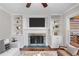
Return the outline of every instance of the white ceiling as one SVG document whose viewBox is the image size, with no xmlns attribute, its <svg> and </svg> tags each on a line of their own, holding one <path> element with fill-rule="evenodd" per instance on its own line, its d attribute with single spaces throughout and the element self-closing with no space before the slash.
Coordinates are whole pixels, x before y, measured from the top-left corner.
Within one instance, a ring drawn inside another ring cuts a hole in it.
<svg viewBox="0 0 79 59">
<path fill-rule="evenodd" d="M 30 15 L 31 14 L 36 15 L 40 14 L 38 15 L 43 14 L 62 14 L 63 13 L 70 8 L 76 4 L 74 3 L 48 3 L 48 7 L 44 8 L 43 7 L 41 4 L 42 3 L 32 3 L 30 8 L 26 8 L 26 3 L 0 3 L 0 7 L 1 7 L 13 14 L 27 14 L 25 15 L 29 14 Z"/>
</svg>

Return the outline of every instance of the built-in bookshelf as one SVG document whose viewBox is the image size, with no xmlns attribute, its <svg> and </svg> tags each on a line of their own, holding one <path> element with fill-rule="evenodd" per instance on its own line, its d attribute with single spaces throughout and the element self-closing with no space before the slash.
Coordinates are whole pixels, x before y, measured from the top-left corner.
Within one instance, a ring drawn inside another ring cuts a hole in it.
<svg viewBox="0 0 79 59">
<path fill-rule="evenodd" d="M 22 16 L 20 15 L 16 16 L 15 17 L 14 23 L 15 22 L 14 24 L 16 35 L 22 34 L 23 32 L 23 25 Z"/>
<path fill-rule="evenodd" d="M 53 26 L 54 34 L 55 36 L 59 35 L 59 30 L 60 32 L 59 27 L 59 20 L 54 20 L 54 28 Z"/>
</svg>

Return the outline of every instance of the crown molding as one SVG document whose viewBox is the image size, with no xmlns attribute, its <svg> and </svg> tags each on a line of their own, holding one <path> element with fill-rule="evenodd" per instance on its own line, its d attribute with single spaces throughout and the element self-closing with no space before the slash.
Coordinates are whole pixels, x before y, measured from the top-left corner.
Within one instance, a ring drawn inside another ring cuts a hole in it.
<svg viewBox="0 0 79 59">
<path fill-rule="evenodd" d="M 4 8 L 0 6 L 0 9 L 5 12 L 11 15 L 12 13 Z"/>
<path fill-rule="evenodd" d="M 79 6 L 79 4 L 76 4 L 70 8 L 63 13 L 64 14 L 65 14 L 70 11 L 74 9 Z"/>
</svg>

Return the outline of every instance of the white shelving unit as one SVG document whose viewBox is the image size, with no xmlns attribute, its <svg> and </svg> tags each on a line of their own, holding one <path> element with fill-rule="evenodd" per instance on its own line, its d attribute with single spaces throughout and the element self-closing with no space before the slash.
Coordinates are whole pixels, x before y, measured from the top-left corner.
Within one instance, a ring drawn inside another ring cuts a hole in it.
<svg viewBox="0 0 79 59">
<path fill-rule="evenodd" d="M 14 22 L 15 29 L 16 35 L 24 34 L 23 33 L 23 25 L 22 16 L 21 15 L 17 15 L 16 17 L 15 15 Z"/>
<path fill-rule="evenodd" d="M 60 27 L 59 20 L 54 20 L 54 24 L 53 28 L 54 32 L 54 36 L 58 36 L 60 33 L 59 34 L 60 30 Z"/>
<path fill-rule="evenodd" d="M 52 22 L 51 23 L 52 31 L 51 29 L 52 35 L 51 34 L 52 42 L 52 48 L 59 48 L 59 46 L 63 46 L 63 42 L 62 33 L 61 34 L 62 30 L 61 32 L 62 28 L 62 21 L 61 16 L 52 16 L 51 19 Z"/>
</svg>

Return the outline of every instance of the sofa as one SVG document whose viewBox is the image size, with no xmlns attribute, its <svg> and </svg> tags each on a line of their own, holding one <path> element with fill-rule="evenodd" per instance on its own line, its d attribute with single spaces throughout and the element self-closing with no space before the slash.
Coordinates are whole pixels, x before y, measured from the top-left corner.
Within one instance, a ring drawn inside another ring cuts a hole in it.
<svg viewBox="0 0 79 59">
<path fill-rule="evenodd" d="M 73 35 L 71 39 L 70 44 L 75 47 L 79 48 L 79 36 L 77 35 Z"/>
<path fill-rule="evenodd" d="M 67 51 L 64 49 L 62 50 L 57 50 L 58 56 L 72 56 L 72 54 L 71 54 Z"/>
<path fill-rule="evenodd" d="M 58 56 L 79 56 L 79 48 L 77 48 L 69 44 L 67 44 L 67 48 L 59 49 L 57 50 Z"/>
</svg>

